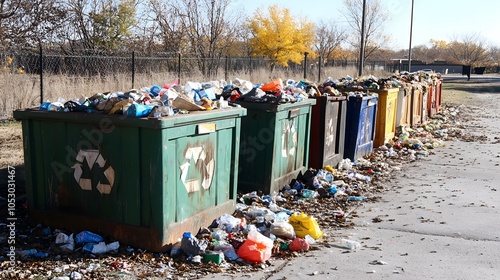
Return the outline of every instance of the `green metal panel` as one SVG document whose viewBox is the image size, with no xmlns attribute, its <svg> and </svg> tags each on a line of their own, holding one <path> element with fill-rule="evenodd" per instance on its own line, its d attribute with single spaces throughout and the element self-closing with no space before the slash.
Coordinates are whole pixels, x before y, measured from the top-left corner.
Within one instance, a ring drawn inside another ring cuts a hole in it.
<svg viewBox="0 0 500 280">
<path fill-rule="evenodd" d="M 280 189 L 298 175 L 298 173 L 307 169 L 311 112 L 311 106 L 315 104 L 316 100 L 307 100 L 300 102 L 280 105 L 242 102 L 237 103 L 247 109 L 247 116 L 242 118 L 241 133 L 241 142 L 239 159 L 238 192 L 260 191 L 271 193 Z"/>
<path fill-rule="evenodd" d="M 234 209 L 237 174 L 232 165 L 238 166 L 238 158 L 240 117 L 247 113 L 244 108 L 231 108 L 226 110 L 217 110 L 157 119 L 131 118 L 93 114 L 51 112 L 31 110 L 19 110 L 13 113 L 15 118 L 22 120 L 29 209 L 32 221 L 75 230 L 81 229 L 94 230 L 113 237 L 127 244 L 155 251 L 162 251 L 168 243 L 175 242 L 184 231 L 197 231 L 200 226 L 206 226 L 215 218 Z"/>
</svg>

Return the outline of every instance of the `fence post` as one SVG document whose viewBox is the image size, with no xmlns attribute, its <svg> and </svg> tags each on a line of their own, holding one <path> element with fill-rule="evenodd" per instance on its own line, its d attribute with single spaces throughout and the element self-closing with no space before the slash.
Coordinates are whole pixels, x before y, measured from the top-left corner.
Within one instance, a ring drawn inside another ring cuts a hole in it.
<svg viewBox="0 0 500 280">
<path fill-rule="evenodd" d="M 39 59 L 40 77 L 40 104 L 44 103 L 43 102 L 43 54 L 42 45 L 40 41 L 39 46 Z"/>
<path fill-rule="evenodd" d="M 253 71 L 253 61 L 251 56 L 247 57 L 249 58 L 249 67 L 247 69 L 248 73 L 252 73 Z"/>
<path fill-rule="evenodd" d="M 321 82 L 321 77 L 322 61 L 322 56 L 319 56 L 318 61 L 318 82 Z"/>
<path fill-rule="evenodd" d="M 131 86 L 132 90 L 134 88 L 135 80 L 135 51 L 132 51 L 132 70 L 131 68 L 132 72 L 132 88 Z"/>
<path fill-rule="evenodd" d="M 180 51 L 178 54 L 178 65 L 177 72 L 178 80 L 178 84 L 181 84 L 181 59 L 182 57 Z"/>
<path fill-rule="evenodd" d="M 228 76 L 229 60 L 227 55 L 225 58 L 225 81 L 228 81 Z"/>
<path fill-rule="evenodd" d="M 306 79 L 307 77 L 307 55 L 309 54 L 308 52 L 304 52 L 304 70 L 303 68 L 304 73 L 303 78 Z"/>
</svg>

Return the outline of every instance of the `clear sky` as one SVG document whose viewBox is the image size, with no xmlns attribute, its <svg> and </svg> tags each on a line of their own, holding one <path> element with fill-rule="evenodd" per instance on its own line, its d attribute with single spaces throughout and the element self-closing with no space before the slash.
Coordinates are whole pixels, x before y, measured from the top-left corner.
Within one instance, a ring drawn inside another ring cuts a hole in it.
<svg viewBox="0 0 500 280">
<path fill-rule="evenodd" d="M 478 33 L 488 45 L 500 46 L 500 0 L 477 0 L 473 1 L 457 0 L 414 0 L 414 14 L 412 46 L 428 44 L 430 39 L 450 41 L 454 38 L 459 38 L 467 34 Z M 342 0 L 234 0 L 233 5 L 245 10 L 247 15 L 252 15 L 257 8 L 277 5 L 290 9 L 292 15 L 306 18 L 315 23 L 321 20 L 331 20 L 347 27 L 346 19 L 341 12 L 344 8 Z M 411 0 L 380 0 L 389 17 L 384 26 L 384 33 L 391 36 L 391 43 L 393 50 L 408 49 L 410 36 Z"/>
</svg>

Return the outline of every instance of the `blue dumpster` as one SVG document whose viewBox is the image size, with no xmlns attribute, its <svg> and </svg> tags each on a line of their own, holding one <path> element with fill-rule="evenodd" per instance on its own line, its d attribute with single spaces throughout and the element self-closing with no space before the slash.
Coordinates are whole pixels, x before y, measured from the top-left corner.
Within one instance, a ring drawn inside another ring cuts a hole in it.
<svg viewBox="0 0 500 280">
<path fill-rule="evenodd" d="M 356 96 L 349 96 L 347 103 L 347 111 L 345 135 L 344 158 L 348 158 L 353 161 L 354 161 L 361 157 L 371 154 L 373 150 L 373 142 L 375 134 L 377 109 L 378 105 L 378 97 L 374 96 L 362 96 L 358 95 Z"/>
</svg>

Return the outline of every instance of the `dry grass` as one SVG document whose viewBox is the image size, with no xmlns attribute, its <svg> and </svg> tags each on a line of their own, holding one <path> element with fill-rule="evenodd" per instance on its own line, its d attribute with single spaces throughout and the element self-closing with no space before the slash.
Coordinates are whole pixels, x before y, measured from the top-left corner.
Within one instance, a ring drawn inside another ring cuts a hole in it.
<svg viewBox="0 0 500 280">
<path fill-rule="evenodd" d="M 18 122 L 5 122 L 0 124 L 0 169 L 8 168 L 6 166 L 19 166 L 24 164 L 23 149 L 22 133 L 21 124 Z"/>
</svg>

